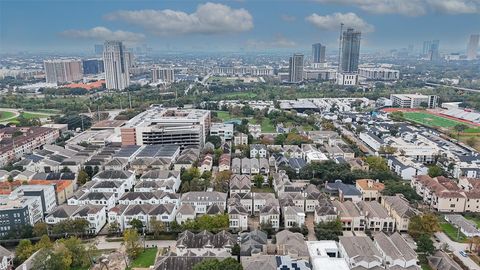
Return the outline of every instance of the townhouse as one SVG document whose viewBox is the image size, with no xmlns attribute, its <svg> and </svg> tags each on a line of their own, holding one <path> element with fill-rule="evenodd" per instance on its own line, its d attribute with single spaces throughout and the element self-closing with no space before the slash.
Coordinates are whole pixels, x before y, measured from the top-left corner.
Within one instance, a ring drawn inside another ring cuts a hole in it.
<svg viewBox="0 0 480 270">
<path fill-rule="evenodd" d="M 401 195 L 396 195 L 394 196 L 383 196 L 381 202 L 382 206 L 386 209 L 390 216 L 392 216 L 395 220 L 395 227 L 397 231 L 403 232 L 408 230 L 409 223 L 411 218 L 421 213 L 411 206 L 407 200 Z"/>
<path fill-rule="evenodd" d="M 356 188 L 361 192 L 362 196 L 362 200 L 367 201 L 379 201 L 381 196 L 381 192 L 384 190 L 385 186 L 384 184 L 379 182 L 378 180 L 376 181 L 372 179 L 359 179 L 357 180 L 356 181 Z"/>
<path fill-rule="evenodd" d="M 224 211 L 226 210 L 227 195 L 228 194 L 214 191 L 199 192 L 195 191 L 196 192 L 189 192 L 182 194 L 181 199 L 181 204 L 188 204 L 192 205 L 195 210 L 196 214 L 205 214 L 208 207 L 216 203 L 218 207 Z"/>
<path fill-rule="evenodd" d="M 393 232 L 395 229 L 395 219 L 389 215 L 387 211 L 381 204 L 376 201 L 362 201 L 358 202 L 358 206 L 365 215 L 365 219 L 366 229 L 373 231 L 380 231 Z"/>
<path fill-rule="evenodd" d="M 349 231 L 361 231 L 365 230 L 366 226 L 366 222 L 365 215 L 353 202 L 349 201 L 342 202 L 334 200 L 336 201 L 331 202 L 337 211 L 339 219 L 342 223 L 342 229 Z"/>
<path fill-rule="evenodd" d="M 365 236 L 339 236 L 339 243 L 340 251 L 343 256 L 349 265 L 350 269 L 382 269 L 383 259 L 381 254 L 375 246 L 373 242 L 369 237 Z"/>
<path fill-rule="evenodd" d="M 410 246 L 400 234 L 396 232 L 389 236 L 382 232 L 374 233 L 374 245 L 378 250 L 383 259 L 383 267 L 388 269 L 395 268 L 401 269 L 420 270 L 418 257 L 417 254 Z"/>
<path fill-rule="evenodd" d="M 132 227 L 131 223 L 133 219 L 141 221 L 143 225 L 147 230 L 151 230 L 151 222 L 154 220 L 163 222 L 168 229 L 169 224 L 174 221 L 176 217 L 177 205 L 170 203 L 159 204 L 138 204 L 124 205 L 126 204 L 118 205 L 111 209 L 108 213 L 108 219 L 109 223 L 116 222 L 119 224 L 121 231 L 128 229 Z"/>
<path fill-rule="evenodd" d="M 180 171 L 154 169 L 146 172 L 140 177 L 140 181 L 135 185 L 135 191 L 142 191 L 146 192 L 157 191 L 162 191 L 170 193 L 176 193 L 180 186 L 181 182 L 180 175 Z"/>
</svg>

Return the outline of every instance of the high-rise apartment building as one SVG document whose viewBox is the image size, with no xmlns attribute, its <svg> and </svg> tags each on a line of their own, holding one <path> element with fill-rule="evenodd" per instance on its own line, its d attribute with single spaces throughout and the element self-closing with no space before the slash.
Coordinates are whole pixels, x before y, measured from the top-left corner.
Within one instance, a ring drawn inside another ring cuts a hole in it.
<svg viewBox="0 0 480 270">
<path fill-rule="evenodd" d="M 105 73 L 106 84 L 106 88 L 110 90 L 114 89 L 118 90 L 122 90 L 129 86 L 130 81 L 129 78 L 129 58 L 121 41 L 106 41 L 104 45 L 103 57 Z"/>
<path fill-rule="evenodd" d="M 174 82 L 175 78 L 174 73 L 174 69 L 170 68 L 156 68 L 152 69 L 152 82 L 157 82 L 162 81 L 160 82 L 170 83 Z"/>
<path fill-rule="evenodd" d="M 317 43 L 312 45 L 312 53 L 313 63 L 324 63 L 325 61 L 325 57 L 326 47 L 320 43 Z"/>
<path fill-rule="evenodd" d="M 352 28 L 348 28 L 347 30 L 342 33 L 341 42 L 341 48 L 339 68 L 340 73 L 357 73 L 358 69 L 360 50 L 361 31 L 356 31 Z"/>
<path fill-rule="evenodd" d="M 475 60 L 477 57 L 477 52 L 479 43 L 480 35 L 478 34 L 472 34 L 470 37 L 469 42 L 467 48 L 467 60 Z"/>
<path fill-rule="evenodd" d="M 67 60 L 63 59 L 56 59 L 54 60 L 50 60 L 44 61 L 44 65 L 46 80 L 47 83 L 61 84 L 62 83 L 77 81 L 81 80 L 83 78 L 82 63 L 80 60 L 75 60 L 71 59 Z"/>
<path fill-rule="evenodd" d="M 96 74 L 103 73 L 104 71 L 104 63 L 102 59 L 87 59 L 82 61 L 83 66 L 83 70 L 84 74 Z"/>
<path fill-rule="evenodd" d="M 292 83 L 298 83 L 303 81 L 304 63 L 304 55 L 302 54 L 294 54 L 291 58 L 290 56 L 289 65 L 289 81 Z"/>
<path fill-rule="evenodd" d="M 423 56 L 427 59 L 431 61 L 436 61 L 440 59 L 439 46 L 439 40 L 433 40 L 429 41 L 424 41 L 423 46 Z"/>
</svg>

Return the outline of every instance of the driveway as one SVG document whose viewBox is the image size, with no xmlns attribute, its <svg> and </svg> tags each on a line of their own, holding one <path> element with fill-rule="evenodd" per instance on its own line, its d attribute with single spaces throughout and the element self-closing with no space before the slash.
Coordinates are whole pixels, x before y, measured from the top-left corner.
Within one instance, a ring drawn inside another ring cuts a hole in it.
<svg viewBox="0 0 480 270">
<path fill-rule="evenodd" d="M 460 243 L 452 241 L 445 233 L 441 232 L 438 232 L 434 234 L 440 241 L 442 244 L 446 244 L 447 246 L 454 254 L 456 256 L 470 269 L 472 270 L 479 269 L 480 267 L 480 266 L 476 264 L 473 260 L 468 257 L 464 257 L 458 252 L 468 250 L 468 244 L 464 243 Z"/>
<path fill-rule="evenodd" d="M 305 224 L 308 229 L 308 233 L 307 237 L 308 241 L 316 241 L 317 239 L 314 229 L 314 214 L 310 213 L 309 213 L 306 215 Z"/>
</svg>

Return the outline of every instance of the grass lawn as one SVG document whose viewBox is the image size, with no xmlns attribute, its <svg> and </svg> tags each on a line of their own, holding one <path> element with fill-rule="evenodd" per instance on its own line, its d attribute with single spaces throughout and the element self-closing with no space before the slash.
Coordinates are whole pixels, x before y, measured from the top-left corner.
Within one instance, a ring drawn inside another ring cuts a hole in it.
<svg viewBox="0 0 480 270">
<path fill-rule="evenodd" d="M 441 222 L 440 225 L 441 228 L 444 233 L 447 234 L 448 237 L 454 241 L 459 242 L 464 242 L 468 239 L 467 238 L 462 232 L 458 233 L 458 229 L 449 223 L 445 222 Z M 457 235 L 459 236 L 457 240 Z"/>
<path fill-rule="evenodd" d="M 156 257 L 157 252 L 157 248 L 148 248 L 137 257 L 130 265 L 130 269 L 138 267 L 143 268 L 147 268 L 152 265 L 154 265 Z"/>
<path fill-rule="evenodd" d="M 263 118 L 261 123 L 257 123 L 259 122 L 253 119 L 251 121 L 256 124 L 260 124 L 261 126 L 261 131 L 265 133 L 274 133 L 276 131 L 275 128 L 271 122 L 270 119 L 265 117 L 266 118 Z"/>
<path fill-rule="evenodd" d="M 468 133 L 475 133 L 480 132 L 480 127 L 476 127 L 472 125 L 469 125 L 460 121 L 458 121 L 423 112 L 403 112 L 404 118 L 410 121 L 425 125 L 430 127 L 445 128 L 453 131 L 453 127 L 459 124 L 464 124 L 470 127 L 463 132 Z"/>
<path fill-rule="evenodd" d="M 234 119 L 239 119 L 239 118 L 229 115 L 231 114 L 227 111 L 216 111 L 217 115 L 218 118 L 225 122 L 226 121 L 228 121 Z"/>
<path fill-rule="evenodd" d="M 421 264 L 421 269 L 424 270 L 432 270 L 432 268 L 427 264 Z"/>
<path fill-rule="evenodd" d="M 0 111 L 0 121 L 1 121 L 11 118 L 15 115 L 13 112 L 5 111 Z"/>
<path fill-rule="evenodd" d="M 22 116 L 27 119 L 40 118 L 38 119 L 43 118 L 47 118 L 51 115 L 39 113 L 33 112 L 24 112 L 23 111 Z"/>
<path fill-rule="evenodd" d="M 465 218 L 474 222 L 477 224 L 477 228 L 480 228 L 480 217 L 477 217 L 465 216 Z"/>
<path fill-rule="evenodd" d="M 256 93 L 248 92 L 230 92 L 232 93 L 227 93 L 215 94 L 214 99 L 218 100 L 227 99 L 242 99 L 251 100 L 256 98 L 257 96 L 257 94 Z"/>
<path fill-rule="evenodd" d="M 273 188 L 269 187 L 264 187 L 260 188 L 253 186 L 252 187 L 252 192 L 263 193 L 274 193 L 274 192 Z"/>
</svg>

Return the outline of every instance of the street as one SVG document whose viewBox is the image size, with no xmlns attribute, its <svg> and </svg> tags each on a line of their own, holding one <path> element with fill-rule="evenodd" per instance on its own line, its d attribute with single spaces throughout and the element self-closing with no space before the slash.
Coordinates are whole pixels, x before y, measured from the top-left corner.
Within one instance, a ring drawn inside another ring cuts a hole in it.
<svg viewBox="0 0 480 270">
<path fill-rule="evenodd" d="M 468 257 L 464 257 L 458 252 L 468 250 L 468 244 L 464 243 L 460 243 L 452 241 L 445 233 L 441 232 L 438 232 L 434 234 L 440 241 L 441 243 L 446 244 L 451 251 L 470 269 L 472 270 L 479 269 L 480 267 L 480 266 L 476 264 L 473 260 Z"/>
</svg>

